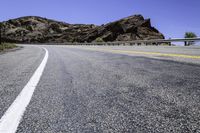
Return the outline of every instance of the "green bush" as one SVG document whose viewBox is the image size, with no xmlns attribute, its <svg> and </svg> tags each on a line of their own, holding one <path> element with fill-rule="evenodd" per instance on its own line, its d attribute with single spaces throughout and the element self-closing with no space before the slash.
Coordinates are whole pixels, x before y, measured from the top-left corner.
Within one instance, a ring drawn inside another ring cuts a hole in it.
<svg viewBox="0 0 200 133">
<path fill-rule="evenodd" d="M 191 32 L 186 32 L 185 34 L 185 38 L 196 38 L 197 36 L 195 33 Z"/>
<path fill-rule="evenodd" d="M 35 31 L 34 30 L 33 26 L 29 25 L 27 26 L 27 30 L 31 31 Z"/>
<path fill-rule="evenodd" d="M 191 32 L 186 32 L 185 34 L 185 38 L 196 38 L 197 36 L 195 33 Z M 195 42 L 191 41 L 187 42 L 185 42 L 185 46 L 187 46 L 195 44 Z"/>
<path fill-rule="evenodd" d="M 95 39 L 95 42 L 104 42 L 104 40 L 100 37 L 99 37 Z"/>
</svg>

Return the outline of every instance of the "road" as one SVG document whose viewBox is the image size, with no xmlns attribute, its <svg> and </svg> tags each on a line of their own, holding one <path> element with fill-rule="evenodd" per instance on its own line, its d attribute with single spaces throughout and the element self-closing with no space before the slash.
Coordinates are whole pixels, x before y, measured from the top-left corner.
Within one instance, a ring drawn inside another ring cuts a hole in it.
<svg viewBox="0 0 200 133">
<path fill-rule="evenodd" d="M 25 109 L 17 127 L 16 133 L 60 133 L 73 132 L 78 133 L 113 132 L 148 133 L 146 132 L 159 133 L 176 133 L 180 132 L 189 133 L 196 133 L 200 132 L 200 54 L 200 47 L 132 47 L 124 46 L 111 47 L 104 46 L 100 47 L 94 46 L 53 46 L 41 45 L 33 46 L 24 44 L 22 49 L 4 54 L 0 54 L 0 117 L 5 116 L 6 112 L 10 107 L 28 82 L 42 61 L 46 54 L 43 48 L 47 49 L 49 55 L 48 60 L 40 79 L 36 87 L 28 105 Z"/>
</svg>

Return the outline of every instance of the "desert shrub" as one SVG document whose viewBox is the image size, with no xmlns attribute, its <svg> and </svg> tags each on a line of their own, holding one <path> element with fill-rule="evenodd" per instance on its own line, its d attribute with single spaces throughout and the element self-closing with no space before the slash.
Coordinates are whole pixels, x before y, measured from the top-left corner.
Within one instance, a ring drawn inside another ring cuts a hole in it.
<svg viewBox="0 0 200 133">
<path fill-rule="evenodd" d="M 27 30 L 32 31 L 34 30 L 33 26 L 29 25 L 27 26 Z"/>
<path fill-rule="evenodd" d="M 54 31 L 58 32 L 62 32 L 60 25 L 56 23 L 51 23 L 49 27 Z"/>
<path fill-rule="evenodd" d="M 99 37 L 95 39 L 95 42 L 104 42 L 104 40 L 100 37 Z"/>
</svg>

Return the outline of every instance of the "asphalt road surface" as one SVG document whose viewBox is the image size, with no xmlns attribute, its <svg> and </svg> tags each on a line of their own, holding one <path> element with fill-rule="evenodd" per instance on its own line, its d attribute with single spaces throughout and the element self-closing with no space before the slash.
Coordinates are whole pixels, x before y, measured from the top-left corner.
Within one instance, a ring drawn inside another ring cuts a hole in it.
<svg viewBox="0 0 200 133">
<path fill-rule="evenodd" d="M 37 45 L 39 46 L 24 45 L 22 49 L 4 54 L 0 54 L 0 117 L 4 116 L 6 111 L 8 110 L 13 102 L 26 85 L 42 61 L 45 55 L 45 50 L 42 48 L 47 48 L 49 55 L 48 60 L 43 72 L 29 103 L 25 110 L 17 128 L 17 133 L 113 133 L 126 133 L 200 133 L 200 47 L 130 47 L 124 46 L 110 47 L 104 46 L 100 47 L 92 46 L 47 46 Z"/>
</svg>

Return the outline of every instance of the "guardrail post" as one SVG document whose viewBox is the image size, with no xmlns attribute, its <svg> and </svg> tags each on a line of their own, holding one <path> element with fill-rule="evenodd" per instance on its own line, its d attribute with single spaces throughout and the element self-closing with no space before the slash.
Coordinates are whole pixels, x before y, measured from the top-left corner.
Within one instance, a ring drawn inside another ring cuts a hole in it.
<svg viewBox="0 0 200 133">
<path fill-rule="evenodd" d="M 187 41 L 183 42 L 186 44 L 183 45 L 187 46 Z"/>
</svg>

